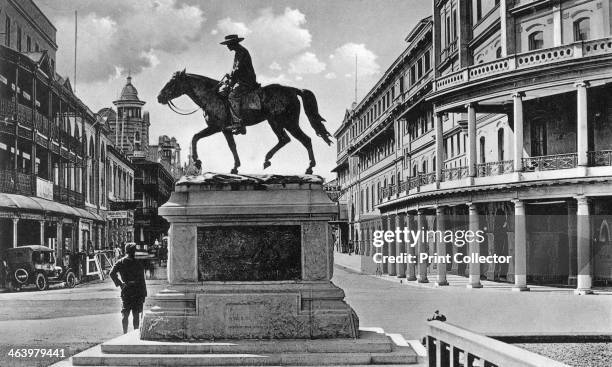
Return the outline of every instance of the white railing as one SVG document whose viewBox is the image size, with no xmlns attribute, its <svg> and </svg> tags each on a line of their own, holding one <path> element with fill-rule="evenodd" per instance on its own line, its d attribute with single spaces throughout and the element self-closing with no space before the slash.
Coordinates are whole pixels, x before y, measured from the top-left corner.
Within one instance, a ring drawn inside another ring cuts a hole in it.
<svg viewBox="0 0 612 367">
<path fill-rule="evenodd" d="M 512 367 L 570 367 L 565 364 L 526 350 L 465 329 L 445 322 L 437 321 L 430 321 L 427 339 L 428 363 L 430 367 L 457 366 L 489 366 Z"/>
<path fill-rule="evenodd" d="M 455 86 L 492 76 L 501 75 L 509 71 L 525 69 L 543 65 L 548 65 L 569 60 L 612 53 L 612 37 L 588 41 L 582 41 L 556 47 L 531 51 L 513 55 L 508 57 L 481 64 L 471 66 L 447 75 L 437 78 L 435 82 L 436 90 L 439 91 L 451 88 Z"/>
</svg>

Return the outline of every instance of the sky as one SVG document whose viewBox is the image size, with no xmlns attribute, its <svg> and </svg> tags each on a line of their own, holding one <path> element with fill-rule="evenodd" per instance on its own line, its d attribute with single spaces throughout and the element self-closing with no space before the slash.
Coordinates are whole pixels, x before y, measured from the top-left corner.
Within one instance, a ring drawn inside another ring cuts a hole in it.
<svg viewBox="0 0 612 367">
<path fill-rule="evenodd" d="M 192 136 L 206 126 L 201 112 L 188 116 L 177 115 L 166 106 L 157 103 L 157 94 L 175 71 L 186 68 L 187 72 L 219 78 L 232 69 L 233 53 L 219 43 L 228 34 L 236 34 L 246 39 L 241 43 L 250 51 L 259 82 L 263 84 L 278 83 L 312 91 L 318 100 L 320 114 L 327 120 L 326 127 L 332 134 L 340 125 L 346 110 L 355 99 L 355 73 L 357 69 L 357 103 L 364 96 L 406 46 L 404 39 L 419 20 L 431 15 L 431 0 L 294 0 L 290 1 L 252 0 L 34 0 L 57 28 L 57 71 L 71 80 L 78 96 L 95 112 L 112 105 L 112 101 L 117 99 L 129 73 L 141 99 L 147 102 L 143 109 L 150 112 L 150 144 L 156 144 L 158 135 L 175 136 L 183 149 L 182 159 L 186 160 Z M 236 142 L 241 161 L 240 173 L 302 174 L 309 165 L 306 150 L 295 138 L 272 158 L 272 166 L 264 171 L 262 166 L 266 152 L 278 142 L 266 121 L 248 129 L 247 135 L 236 136 Z M 222 133 L 200 140 L 197 149 L 205 171 L 229 172 L 233 165 L 233 160 Z M 336 165 L 336 145 L 329 146 L 313 132 L 302 110 L 300 125 L 312 139 L 317 165 L 313 172 L 330 180 L 336 176 L 329 171 Z M 77 74 L 74 82 L 74 11 L 78 11 Z M 193 110 L 197 106 L 185 96 L 173 100 L 178 107 L 185 110 Z"/>
</svg>

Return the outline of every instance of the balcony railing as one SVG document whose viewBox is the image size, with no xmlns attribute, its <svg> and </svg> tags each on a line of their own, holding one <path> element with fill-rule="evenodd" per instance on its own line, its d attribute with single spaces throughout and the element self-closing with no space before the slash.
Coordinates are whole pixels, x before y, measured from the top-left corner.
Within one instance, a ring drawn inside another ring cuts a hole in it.
<svg viewBox="0 0 612 367">
<path fill-rule="evenodd" d="M 435 183 L 435 179 L 436 177 L 435 172 L 431 173 L 422 173 L 418 175 L 419 181 L 419 185 L 422 186 L 430 184 Z"/>
<path fill-rule="evenodd" d="M 512 160 L 505 160 L 507 161 L 502 161 L 482 163 L 477 165 L 477 177 L 483 177 L 500 175 L 513 172 L 514 169 Z"/>
<path fill-rule="evenodd" d="M 568 154 L 563 154 L 540 156 L 525 158 L 523 158 L 523 165 L 526 172 L 554 170 L 565 169 L 569 169 L 577 167 L 577 153 L 566 153 Z"/>
<path fill-rule="evenodd" d="M 35 175 L 29 173 L 25 173 L 13 170 L 0 170 L 0 192 L 5 193 L 19 194 L 22 195 L 31 196 L 35 194 Z"/>
<path fill-rule="evenodd" d="M 12 120 L 14 113 L 15 115 L 15 104 L 14 100 L 2 98 L 0 100 L 0 115 L 3 119 L 6 118 L 11 118 Z"/>
<path fill-rule="evenodd" d="M 459 166 L 461 167 L 448 168 L 442 169 L 442 175 L 443 181 L 452 181 L 462 179 L 468 177 L 469 170 L 467 166 Z"/>
<path fill-rule="evenodd" d="M 435 83 L 437 92 L 443 90 L 465 83 L 486 78 L 493 76 L 500 75 L 513 70 L 521 70 L 544 65 L 548 66 L 555 63 L 561 63 L 569 60 L 598 55 L 612 53 L 612 37 L 588 41 L 582 41 L 556 47 L 531 51 L 519 54 L 512 55 L 508 57 L 481 64 L 471 66 L 450 74 L 445 75 L 437 79 Z"/>
<path fill-rule="evenodd" d="M 588 162 L 589 166 L 612 166 L 612 150 L 604 150 L 602 151 L 592 151 L 588 152 Z"/>
</svg>

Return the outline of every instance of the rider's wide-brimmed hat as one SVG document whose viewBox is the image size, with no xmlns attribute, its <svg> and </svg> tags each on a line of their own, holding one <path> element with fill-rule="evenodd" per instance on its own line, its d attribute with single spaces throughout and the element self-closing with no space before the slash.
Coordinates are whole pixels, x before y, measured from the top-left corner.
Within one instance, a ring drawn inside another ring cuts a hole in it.
<svg viewBox="0 0 612 367">
<path fill-rule="evenodd" d="M 220 42 L 220 44 L 225 45 L 232 43 L 238 43 L 244 40 L 245 39 L 241 37 L 237 37 L 239 36 L 235 34 L 233 34 L 225 36 L 225 40 L 222 42 Z"/>
</svg>

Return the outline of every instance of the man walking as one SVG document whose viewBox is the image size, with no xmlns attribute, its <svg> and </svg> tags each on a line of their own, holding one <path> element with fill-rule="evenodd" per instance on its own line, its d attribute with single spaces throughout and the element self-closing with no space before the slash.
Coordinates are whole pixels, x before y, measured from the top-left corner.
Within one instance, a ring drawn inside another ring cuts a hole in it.
<svg viewBox="0 0 612 367">
<path fill-rule="evenodd" d="M 134 330 L 139 329 L 139 318 L 142 311 L 145 298 L 147 295 L 144 270 L 143 266 L 135 259 L 136 245 L 132 243 L 125 246 L 126 256 L 117 261 L 110 271 L 110 276 L 116 286 L 121 288 L 122 310 L 121 309 L 123 332 L 127 334 L 128 328 L 128 319 L 130 312 L 132 313 Z M 117 276 L 120 275 L 121 279 Z"/>
</svg>

